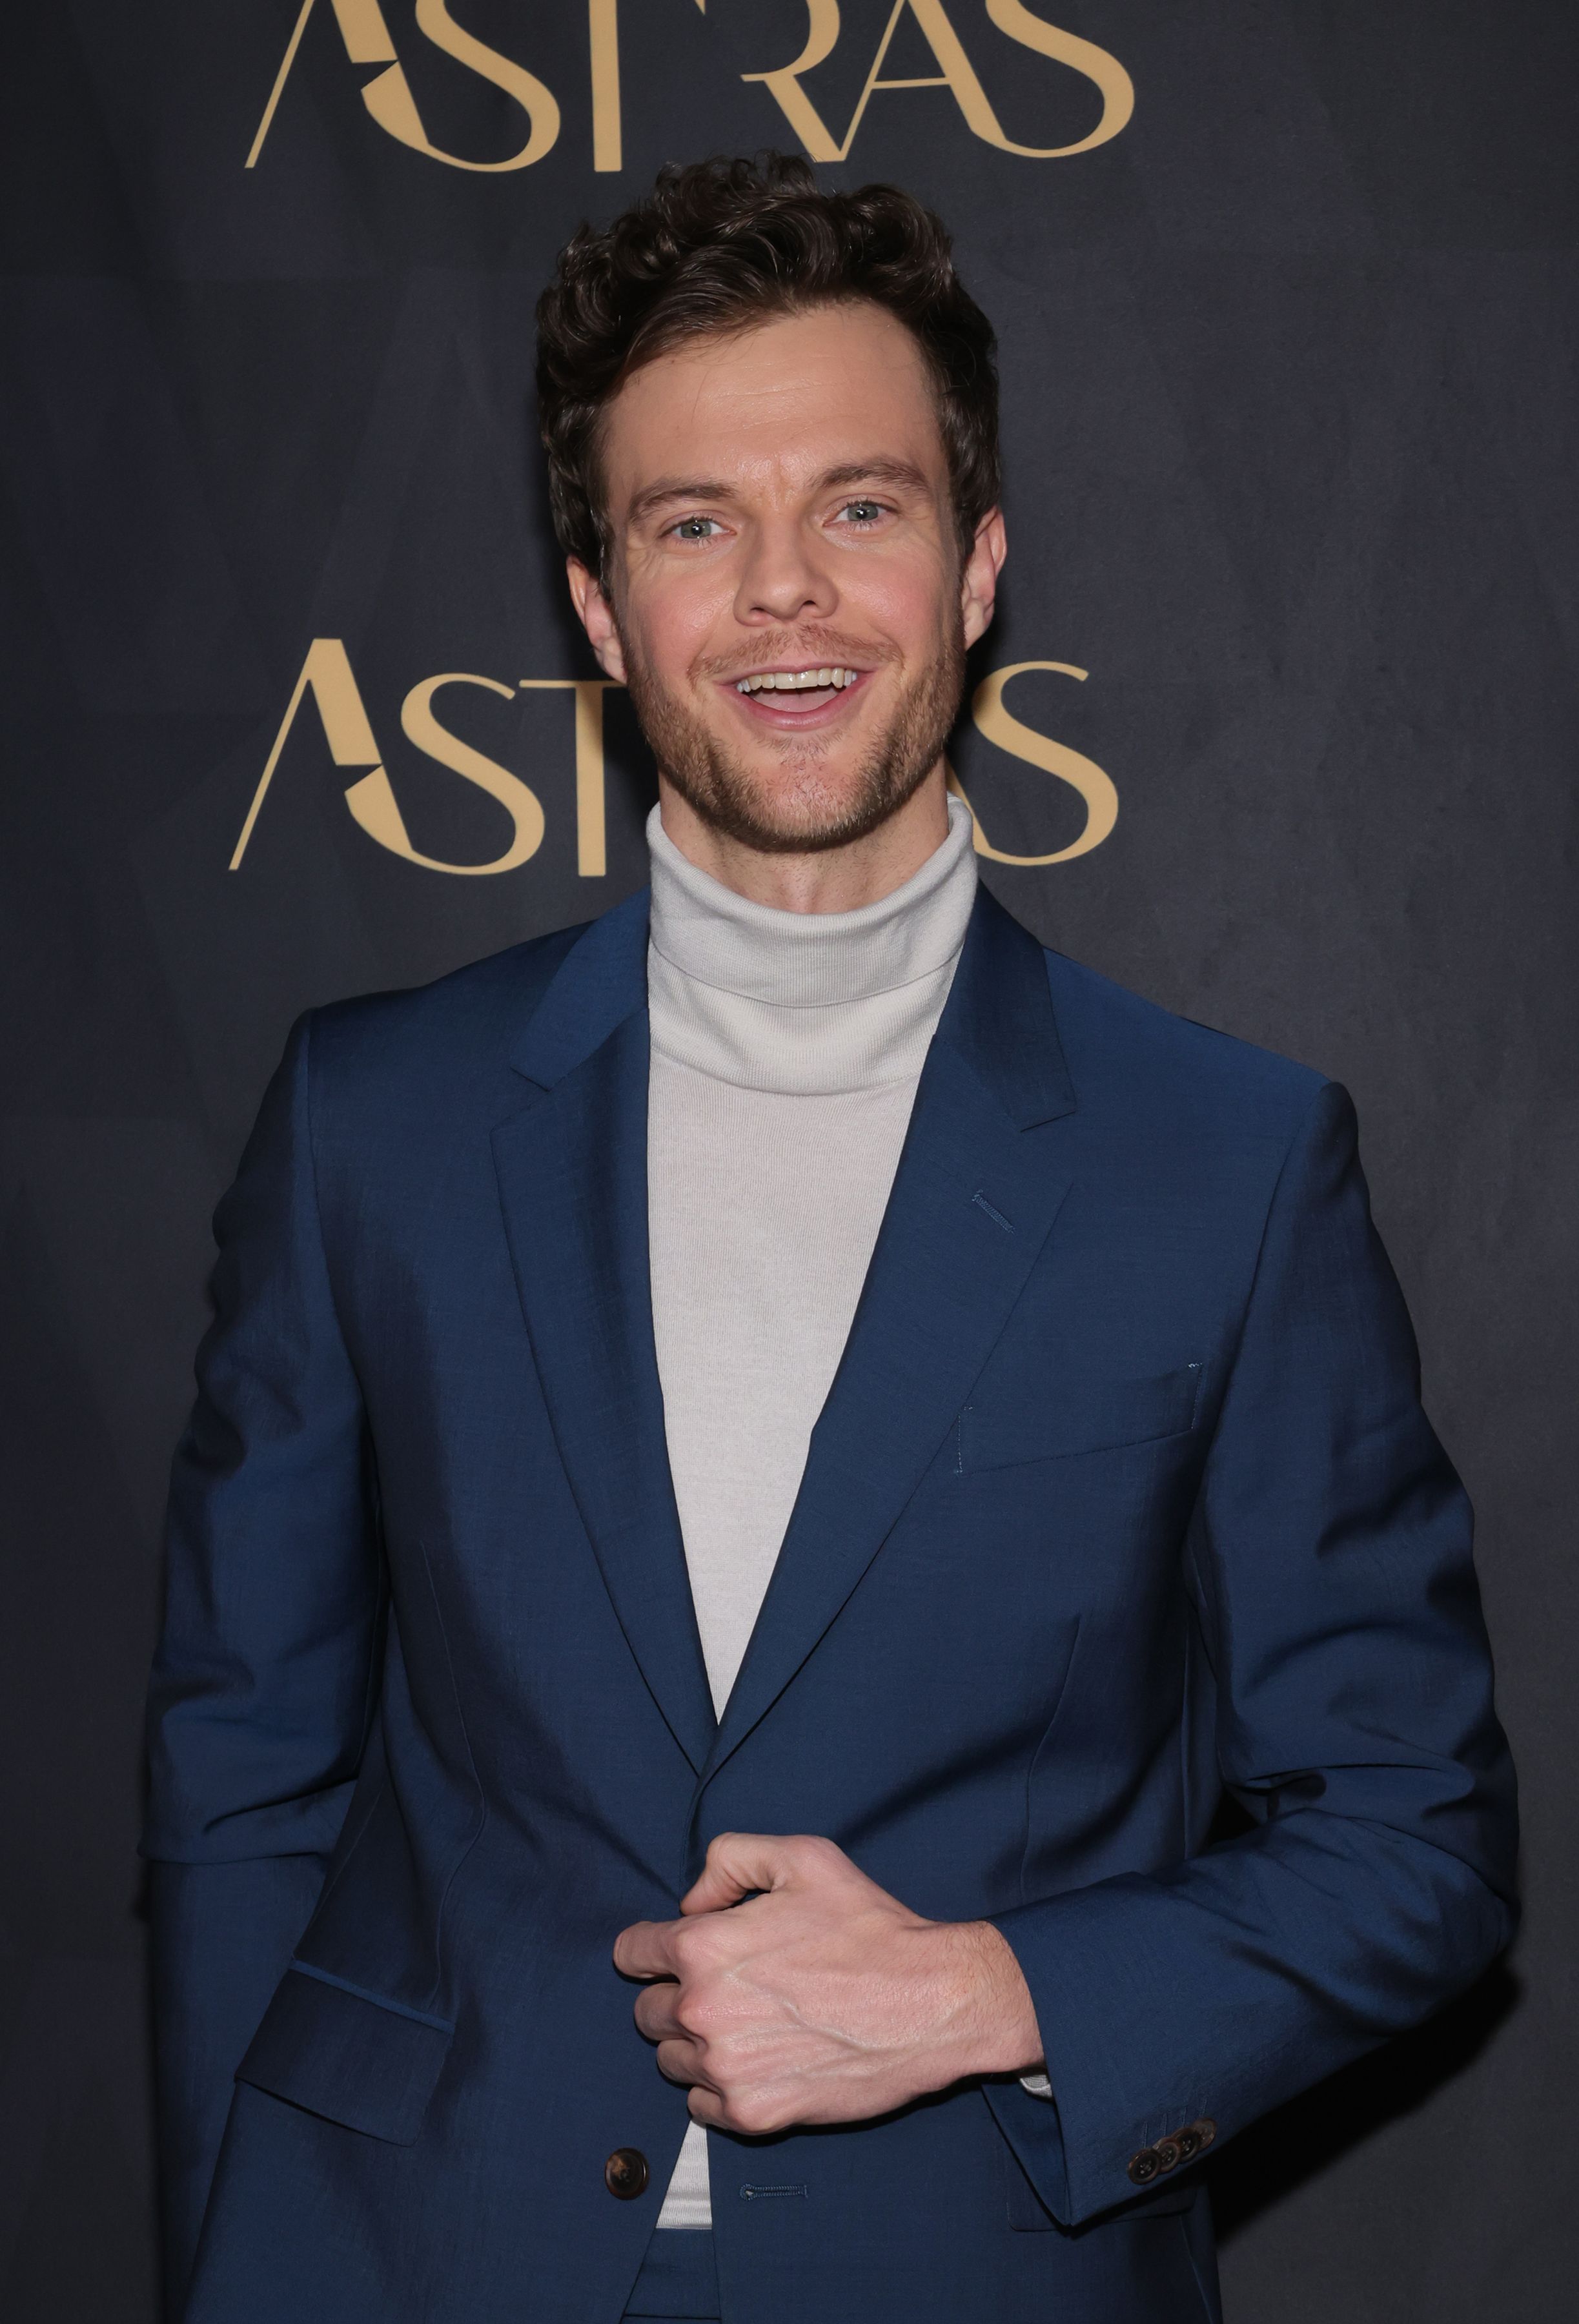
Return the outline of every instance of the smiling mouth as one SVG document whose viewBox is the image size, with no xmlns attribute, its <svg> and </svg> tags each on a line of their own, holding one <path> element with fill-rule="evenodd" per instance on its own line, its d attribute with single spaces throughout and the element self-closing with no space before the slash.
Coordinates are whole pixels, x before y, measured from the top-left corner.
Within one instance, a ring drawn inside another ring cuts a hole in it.
<svg viewBox="0 0 1579 2324">
<path fill-rule="evenodd" d="M 735 681 L 737 692 L 744 694 L 764 691 L 800 692 L 809 691 L 841 690 L 855 683 L 861 672 L 842 666 L 824 666 L 819 668 L 797 671 L 781 670 L 753 673 Z"/>
<path fill-rule="evenodd" d="M 760 714 L 769 715 L 775 723 L 799 722 L 840 702 L 867 674 L 853 667 L 835 663 L 798 669 L 781 669 L 749 672 L 732 681 L 733 691 Z"/>
</svg>

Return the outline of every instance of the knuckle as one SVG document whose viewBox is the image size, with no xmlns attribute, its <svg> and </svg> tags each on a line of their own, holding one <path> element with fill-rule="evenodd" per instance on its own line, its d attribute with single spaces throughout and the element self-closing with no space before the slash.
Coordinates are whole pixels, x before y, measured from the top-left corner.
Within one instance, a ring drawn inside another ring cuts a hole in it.
<svg viewBox="0 0 1579 2324">
<path fill-rule="evenodd" d="M 716 2023 L 716 2012 L 711 1998 L 706 1992 L 689 1991 L 681 1994 L 675 2004 L 671 2014 L 675 2022 L 686 2035 L 704 2039 Z"/>
<path fill-rule="evenodd" d="M 842 1853 L 832 1841 L 821 1836 L 802 1834 L 795 1836 L 788 1845 L 798 1868 L 808 1873 L 826 1872 L 842 1860 Z"/>
<path fill-rule="evenodd" d="M 682 1976 L 691 1976 L 706 1971 L 717 1964 L 723 1953 L 722 1933 L 713 1915 L 686 1923 L 675 1939 L 674 1956 Z"/>
<path fill-rule="evenodd" d="M 695 1941 L 688 1933 L 676 1939 L 671 1956 L 671 1964 L 683 1994 L 696 1978 L 704 1971 L 706 1966 L 705 1949 Z"/>
</svg>

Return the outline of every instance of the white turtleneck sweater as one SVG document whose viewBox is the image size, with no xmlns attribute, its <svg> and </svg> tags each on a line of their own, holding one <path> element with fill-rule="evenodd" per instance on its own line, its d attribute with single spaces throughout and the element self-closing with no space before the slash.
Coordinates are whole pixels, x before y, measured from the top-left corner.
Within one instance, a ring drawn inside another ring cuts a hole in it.
<svg viewBox="0 0 1579 2324">
<path fill-rule="evenodd" d="M 715 1704 L 721 1714 L 747 1646 L 799 1490 L 809 1438 L 842 1355 L 895 1173 L 922 1065 L 956 968 L 977 884 L 968 811 L 950 799 L 948 836 L 911 880 L 877 903 L 842 914 L 799 914 L 755 905 L 691 865 L 663 832 L 656 807 L 647 825 L 652 871 L 649 983 L 651 1041 L 648 1171 L 652 1308 L 668 1448 L 698 1628 Z M 657 2222 L 663 2228 L 710 2225 L 706 2135 L 690 2127 Z"/>
</svg>

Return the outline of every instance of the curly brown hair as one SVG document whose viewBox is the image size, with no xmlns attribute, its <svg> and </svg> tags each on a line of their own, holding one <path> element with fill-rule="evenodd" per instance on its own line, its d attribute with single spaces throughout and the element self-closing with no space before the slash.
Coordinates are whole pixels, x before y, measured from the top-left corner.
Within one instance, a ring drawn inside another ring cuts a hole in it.
<svg viewBox="0 0 1579 2324">
<path fill-rule="evenodd" d="M 999 497 L 998 391 L 993 330 L 955 272 L 949 236 L 938 218 L 906 191 L 881 183 L 838 194 L 821 190 L 807 161 L 773 152 L 758 161 L 722 158 L 661 170 L 651 194 L 599 230 L 585 224 L 560 254 L 555 273 L 537 305 L 540 429 L 548 456 L 551 515 L 561 548 L 602 578 L 607 545 L 599 465 L 601 417 L 633 372 L 688 339 L 733 333 L 776 317 L 832 303 L 867 300 L 891 313 L 918 341 L 934 384 L 962 556 Z"/>
</svg>

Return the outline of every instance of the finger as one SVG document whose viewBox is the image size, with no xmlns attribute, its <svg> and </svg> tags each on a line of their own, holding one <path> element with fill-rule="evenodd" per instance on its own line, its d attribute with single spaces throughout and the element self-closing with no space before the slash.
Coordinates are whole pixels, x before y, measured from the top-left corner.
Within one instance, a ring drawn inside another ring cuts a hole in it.
<svg viewBox="0 0 1579 2324">
<path fill-rule="evenodd" d="M 660 2070 L 670 2082 L 695 2089 L 704 2086 L 705 2080 L 701 2054 L 694 2043 L 685 2039 L 664 2040 L 658 2046 L 655 2058 Z"/>
<path fill-rule="evenodd" d="M 676 2006 L 680 1989 L 679 1985 L 669 1980 L 662 1980 L 643 1987 L 635 2003 L 633 2014 L 637 2026 L 645 2038 L 655 2043 L 672 2038 L 686 2038 L 686 2031 L 678 2015 Z"/>
<path fill-rule="evenodd" d="M 687 1915 L 724 1910 L 749 1895 L 783 1886 L 790 1876 L 792 1843 L 780 1836 L 727 1833 L 716 1836 L 709 1846 L 703 1872 L 681 1901 L 681 1913 Z"/>
<path fill-rule="evenodd" d="M 618 1935 L 614 1947 L 614 1963 L 620 1974 L 638 1978 L 674 1977 L 679 1973 L 672 1951 L 673 1937 L 682 1923 L 640 1922 L 626 1928 Z"/>
</svg>

